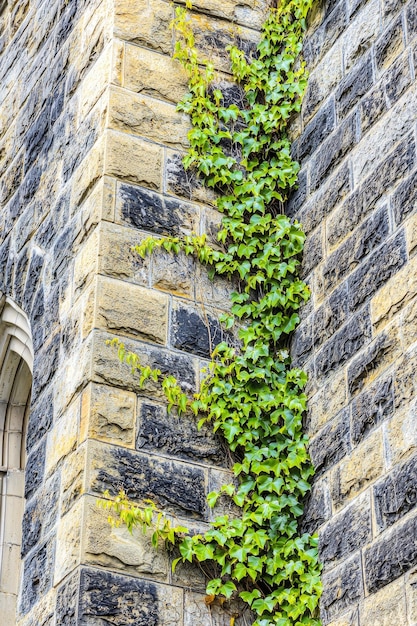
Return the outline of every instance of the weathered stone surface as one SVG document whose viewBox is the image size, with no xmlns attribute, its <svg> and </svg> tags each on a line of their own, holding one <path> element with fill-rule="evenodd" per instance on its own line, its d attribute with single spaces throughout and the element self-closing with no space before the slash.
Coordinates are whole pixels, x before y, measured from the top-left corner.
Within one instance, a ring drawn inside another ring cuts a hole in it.
<svg viewBox="0 0 417 626">
<path fill-rule="evenodd" d="M 181 253 L 177 255 L 173 255 L 160 250 L 153 255 L 151 273 L 151 286 L 155 289 L 188 299 L 193 298 L 198 290 L 198 275 L 196 261 L 191 257 Z M 209 304 L 208 299 L 203 302 Z"/>
<path fill-rule="evenodd" d="M 336 245 L 349 234 L 354 227 L 366 217 L 375 206 L 380 197 L 392 186 L 413 169 L 415 162 L 415 146 L 413 137 L 409 134 L 378 166 L 364 182 L 337 210 L 333 212 L 327 227 L 328 241 L 331 246 Z"/>
<path fill-rule="evenodd" d="M 51 535 L 48 540 L 31 552 L 24 562 L 23 579 L 23 586 L 24 592 L 21 597 L 19 610 L 26 615 L 40 599 L 52 587 L 53 581 L 53 574 L 55 555 L 54 537 Z"/>
<path fill-rule="evenodd" d="M 305 122 L 309 121 L 321 105 L 328 97 L 334 88 L 342 78 L 342 46 L 340 41 L 337 41 L 329 52 L 323 58 L 314 70 L 310 74 L 305 96 L 303 100 L 302 111 L 302 117 Z"/>
<path fill-rule="evenodd" d="M 61 515 L 66 514 L 73 506 L 76 500 L 82 495 L 85 490 L 86 454 L 86 445 L 80 447 L 66 458 L 63 464 L 61 475 Z"/>
<path fill-rule="evenodd" d="M 166 295 L 119 280 L 99 278 L 97 288 L 95 327 L 124 336 L 135 337 L 158 344 L 166 345 L 168 328 L 168 299 Z"/>
<path fill-rule="evenodd" d="M 170 147 L 179 148 L 186 148 L 188 144 L 187 134 L 190 128 L 188 117 L 177 112 L 175 106 L 144 95 L 137 95 L 126 90 L 112 89 L 110 93 L 109 114 L 109 128 L 147 138 Z"/>
<path fill-rule="evenodd" d="M 45 391 L 45 392 L 37 402 L 31 407 L 28 426 L 26 444 L 28 452 L 31 452 L 32 448 L 36 445 L 49 430 L 53 421 L 54 409 L 52 390 L 50 389 Z"/>
<path fill-rule="evenodd" d="M 366 221 L 362 223 L 346 241 L 340 245 L 324 264 L 323 273 L 323 282 L 325 290 L 329 291 L 341 283 L 348 273 L 361 264 L 366 257 L 387 238 L 389 231 L 389 221 L 388 212 L 386 207 L 382 207 L 378 212 L 372 214 Z"/>
<path fill-rule="evenodd" d="M 373 491 L 374 496 L 376 520 L 379 530 L 381 531 L 392 525 L 403 517 L 417 505 L 416 479 L 417 481 L 417 457 L 414 457 L 401 465 L 397 465 L 391 473 L 385 478 L 374 486 Z"/>
<path fill-rule="evenodd" d="M 349 414 L 347 410 L 343 410 L 330 422 L 310 441 L 309 450 L 313 464 L 318 475 L 326 471 L 346 455 L 350 450 Z"/>
<path fill-rule="evenodd" d="M 348 389 L 351 396 L 355 395 L 366 385 L 377 377 L 379 373 L 388 367 L 401 353 L 401 343 L 397 326 L 392 325 L 387 328 L 372 342 L 368 348 L 360 353 L 352 362 L 348 369 L 347 375 Z"/>
<path fill-rule="evenodd" d="M 185 72 L 179 64 L 171 58 L 167 56 L 163 56 L 145 48 L 127 44 L 125 47 L 125 61 L 124 76 L 125 80 L 124 84 L 125 88 L 135 92 L 152 96 L 175 103 L 180 101 L 187 89 L 187 78 Z"/>
<path fill-rule="evenodd" d="M 172 42 L 170 23 L 173 18 L 173 11 L 169 4 L 152 1 L 150 3 L 143 0 L 138 2 L 135 0 L 119 0 L 115 6 L 115 35 L 122 40 L 140 45 L 146 48 L 151 48 L 160 52 L 170 54 L 171 50 Z"/>
<path fill-rule="evenodd" d="M 400 359 L 395 370 L 394 379 L 394 396 L 396 409 L 402 406 L 403 407 L 407 406 L 417 395 L 417 380 L 415 375 L 417 364 L 417 356 L 414 351 L 409 351 Z"/>
<path fill-rule="evenodd" d="M 163 159 L 162 147 L 127 134 L 113 131 L 107 131 L 106 164 L 105 173 L 109 175 L 125 181 L 129 181 L 142 186 L 157 190 L 161 189 L 162 179 L 162 157 Z"/>
<path fill-rule="evenodd" d="M 378 250 L 352 274 L 348 281 L 349 289 L 349 304 L 352 311 L 356 310 L 361 304 L 399 270 L 407 261 L 406 245 L 404 232 L 399 232 L 397 236 L 386 243 Z"/>
<path fill-rule="evenodd" d="M 308 405 L 307 426 L 309 433 L 313 434 L 337 414 L 347 404 L 347 390 L 345 373 L 344 371 L 326 382 L 326 385 L 322 386 L 318 392 L 310 398 Z"/>
<path fill-rule="evenodd" d="M 403 580 L 399 580 L 386 587 L 377 593 L 365 599 L 363 610 L 360 617 L 367 626 L 392 626 L 392 624 L 407 624 L 407 614 L 405 594 L 405 588 Z"/>
<path fill-rule="evenodd" d="M 313 191 L 317 189 L 321 181 L 331 173 L 340 162 L 347 152 L 350 151 L 357 141 L 357 124 L 356 113 L 354 112 L 345 120 L 321 146 L 317 151 L 312 160 L 310 172 L 311 172 L 310 181 L 311 188 Z"/>
<path fill-rule="evenodd" d="M 409 56 L 406 52 L 394 62 L 384 74 L 383 82 L 386 95 L 390 104 L 393 105 L 401 96 L 410 85 L 412 81 Z"/>
<path fill-rule="evenodd" d="M 364 308 L 360 313 L 353 317 L 338 331 L 333 336 L 323 347 L 317 355 L 316 360 L 316 375 L 318 379 L 321 379 L 339 368 L 359 350 L 367 341 L 371 335 L 371 328 L 368 309 Z"/>
<path fill-rule="evenodd" d="M 417 257 L 414 257 L 379 290 L 372 300 L 371 305 L 371 316 L 372 322 L 378 329 L 382 329 L 389 322 L 392 317 L 413 299 L 417 291 Z"/>
<path fill-rule="evenodd" d="M 60 486 L 60 479 L 59 475 L 54 475 L 27 505 L 23 519 L 22 536 L 22 544 L 21 549 L 23 558 L 40 540 L 47 536 L 49 532 L 55 524 L 58 513 L 58 502 Z"/>
<path fill-rule="evenodd" d="M 321 530 L 319 534 L 319 552 L 320 558 L 326 568 L 332 566 L 343 558 L 347 558 L 351 554 L 369 542 L 372 538 L 371 507 L 370 494 L 365 494 L 332 518 Z"/>
<path fill-rule="evenodd" d="M 96 493 L 101 494 L 107 489 L 114 494 L 121 488 L 134 500 L 151 499 L 166 511 L 181 515 L 202 518 L 206 513 L 205 490 L 205 471 L 200 467 L 156 457 L 150 457 L 146 454 L 96 443 L 90 447 L 90 481 L 91 487 Z"/>
<path fill-rule="evenodd" d="M 314 486 L 307 499 L 305 506 L 305 512 L 301 524 L 302 532 L 315 533 L 331 516 L 331 499 L 327 482 L 325 479 L 320 481 L 316 481 Z"/>
<path fill-rule="evenodd" d="M 417 198 L 417 173 L 413 173 L 410 177 L 406 179 L 401 183 L 393 194 L 392 203 L 395 221 L 398 226 L 414 209 Z"/>
<path fill-rule="evenodd" d="M 333 569 L 328 573 L 323 575 L 323 594 L 321 598 L 321 612 L 325 625 L 339 614 L 358 601 L 363 595 L 363 589 L 362 572 L 360 555 L 354 555 L 351 559 L 347 560 L 341 565 Z"/>
<path fill-rule="evenodd" d="M 184 626 L 193 626 L 198 623 L 201 626 L 229 626 L 231 617 L 235 617 L 235 622 L 236 626 L 242 626 L 253 621 L 253 616 L 247 606 L 241 602 L 234 600 L 226 603 L 226 606 L 214 603 L 210 605 L 205 604 L 205 595 L 186 590 L 184 598 Z"/>
<path fill-rule="evenodd" d="M 375 43 L 375 55 L 377 67 L 379 71 L 389 66 L 392 61 L 398 56 L 403 47 L 403 38 L 402 19 L 401 14 L 382 34 Z"/>
<path fill-rule="evenodd" d="M 58 623 L 63 626 L 72 626 L 77 618 L 76 614 L 78 606 L 78 594 L 80 582 L 80 572 L 78 571 L 68 578 L 57 590 L 56 607 L 56 618 Z"/>
<path fill-rule="evenodd" d="M 204 427 L 198 431 L 195 418 L 191 416 L 178 416 L 175 412 L 167 413 L 166 406 L 144 400 L 139 402 L 138 419 L 136 441 L 136 449 L 155 452 L 166 455 L 197 461 L 204 459 L 212 463 L 223 464 L 225 460 L 220 440 L 212 434 L 210 427 Z"/>
<path fill-rule="evenodd" d="M 335 107 L 333 99 L 328 101 L 316 114 L 311 122 L 306 127 L 300 139 L 296 144 L 296 154 L 298 159 L 302 160 L 307 157 L 312 155 L 319 146 L 327 137 L 335 127 Z"/>
<path fill-rule="evenodd" d="M 135 529 L 131 535 L 125 526 L 110 526 L 108 519 L 108 512 L 98 507 L 95 499 L 89 498 L 84 500 L 84 514 L 87 521 L 83 549 L 83 562 L 90 565 L 120 570 L 129 574 L 168 582 L 170 568 L 168 554 L 163 545 L 156 549 L 151 542 L 151 532 L 144 534 L 141 529 Z"/>
<path fill-rule="evenodd" d="M 61 517 L 57 530 L 54 581 L 54 586 L 58 585 L 69 574 L 81 563 L 81 525 L 83 521 L 83 503 L 80 499 L 65 515 Z"/>
<path fill-rule="evenodd" d="M 343 323 L 347 320 L 348 314 L 348 299 L 347 284 L 344 283 L 332 293 L 328 299 L 324 301 L 322 305 L 315 311 L 313 319 L 314 346 L 318 348 L 338 330 Z"/>
<path fill-rule="evenodd" d="M 417 408 L 416 401 L 413 401 L 411 405 L 397 411 L 387 425 L 387 439 L 389 459 L 390 465 L 395 466 L 395 464 L 400 463 L 416 453 L 417 449 L 417 432 L 415 427 L 417 412 Z"/>
<path fill-rule="evenodd" d="M 80 441 L 90 438 L 121 444 L 128 447 L 134 447 L 134 438 L 136 415 L 136 394 L 104 385 L 90 384 L 83 393 L 81 408 Z"/>
<path fill-rule="evenodd" d="M 221 327 L 220 323 L 214 315 L 212 311 L 201 310 L 184 305 L 181 301 L 174 301 L 172 306 L 170 336 L 170 342 L 172 346 L 178 349 L 208 358 L 218 343 L 225 340 L 225 334 Z"/>
<path fill-rule="evenodd" d="M 61 416 L 54 424 L 47 437 L 45 471 L 48 477 L 54 470 L 60 461 L 64 458 L 76 447 L 78 435 L 78 431 L 80 419 L 80 400 L 78 397 L 71 405 L 64 415 Z"/>
<path fill-rule="evenodd" d="M 116 200 L 116 212 L 122 221 L 142 230 L 161 235 L 174 235 L 198 233 L 200 213 L 196 206 L 157 194 L 146 189 L 122 183 L 118 188 Z"/>
<path fill-rule="evenodd" d="M 385 92 L 382 82 L 379 82 L 378 84 L 363 97 L 362 97 L 359 105 L 361 120 L 361 126 L 363 133 L 376 122 L 387 110 L 387 106 Z"/>
<path fill-rule="evenodd" d="M 378 35 L 380 28 L 380 5 L 378 0 L 373 0 L 364 5 L 361 11 L 357 12 L 354 19 L 350 21 L 349 26 L 345 31 L 343 35 L 344 61 L 345 71 L 349 70 L 366 52 L 371 46 Z"/>
<path fill-rule="evenodd" d="M 100 230 L 98 257 L 98 273 L 127 281 L 144 286 L 149 286 L 150 258 L 142 259 L 136 253 L 132 251 L 132 246 L 140 244 L 144 236 L 135 229 L 113 224 L 103 223 Z"/>
<path fill-rule="evenodd" d="M 368 437 L 352 451 L 348 458 L 344 459 L 333 472 L 331 489 L 334 503 L 337 508 L 353 498 L 363 491 L 367 486 L 381 476 L 384 472 L 385 467 L 382 432 L 378 429 Z"/>
<path fill-rule="evenodd" d="M 391 376 L 384 376 L 376 381 L 353 400 L 351 407 L 351 433 L 352 443 L 356 445 L 376 426 L 382 421 L 392 416 L 394 409 L 393 385 Z"/>
<path fill-rule="evenodd" d="M 343 3 L 339 3 L 323 23 L 305 43 L 303 53 L 309 65 L 315 65 L 320 58 L 328 51 L 343 31 L 347 23 L 347 12 L 346 7 Z"/>
<path fill-rule="evenodd" d="M 46 439 L 44 439 L 33 451 L 28 457 L 26 464 L 25 479 L 25 497 L 28 501 L 42 483 L 44 475 L 45 467 Z"/>
<path fill-rule="evenodd" d="M 353 68 L 347 75 L 340 84 L 336 93 L 336 99 L 338 114 L 340 118 L 344 118 L 356 103 L 366 94 L 373 84 L 373 71 L 371 55 L 366 55 L 368 56 Z"/>
<path fill-rule="evenodd" d="M 169 588 L 150 582 L 97 569 L 83 568 L 81 572 L 80 591 L 80 605 L 79 622 L 80 626 L 89 626 L 95 622 L 100 624 L 110 624 L 114 626 L 158 626 L 162 623 L 167 626 L 182 626 L 182 590 L 173 587 Z"/>
<path fill-rule="evenodd" d="M 392 529 L 382 534 L 381 537 L 368 547 L 364 553 L 365 579 L 366 586 L 369 593 L 373 593 L 399 577 L 417 563 L 417 547 L 416 542 L 409 539 L 416 536 L 417 519 L 415 515 L 408 518 L 403 522 L 395 525 Z"/>
</svg>

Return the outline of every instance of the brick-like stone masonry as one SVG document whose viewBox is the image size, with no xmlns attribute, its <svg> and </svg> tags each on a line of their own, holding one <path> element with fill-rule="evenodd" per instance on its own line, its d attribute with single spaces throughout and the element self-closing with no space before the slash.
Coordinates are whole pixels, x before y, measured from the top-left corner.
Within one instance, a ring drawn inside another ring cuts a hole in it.
<svg viewBox="0 0 417 626">
<path fill-rule="evenodd" d="M 228 306 L 229 286 L 220 280 L 214 283 L 189 259 L 159 254 L 143 262 L 130 252 L 131 246 L 150 234 L 214 233 L 219 220 L 208 193 L 181 165 L 189 120 L 174 110 L 186 87 L 186 77 L 173 60 L 172 7 L 166 0 L 5 0 L 0 3 L 0 290 L 18 303 L 31 319 L 35 356 L 32 408 L 27 431 L 26 510 L 23 522 L 23 576 L 17 623 L 21 626 L 126 625 L 165 626 L 228 626 L 231 616 L 204 605 L 204 580 L 199 572 L 186 566 L 171 573 L 169 553 L 151 550 L 149 537 L 110 527 L 96 502 L 103 490 L 124 487 L 133 498 L 151 497 L 170 513 L 201 529 L 210 519 L 204 495 L 227 479 L 227 458 L 218 440 L 191 420 L 168 414 L 159 390 L 151 385 L 142 390 L 105 341 L 118 335 L 149 364 L 175 373 L 186 390 L 195 390 L 209 350 L 221 338 L 217 314 Z M 309 371 L 311 455 L 318 469 L 304 524 L 309 531 L 319 529 L 321 557 L 324 563 L 323 623 L 335 626 L 417 625 L 416 475 L 417 439 L 415 396 L 417 361 L 416 255 L 417 246 L 416 187 L 416 58 L 417 4 L 395 0 L 342 1 L 316 6 L 305 45 L 305 55 L 311 74 L 302 114 L 293 124 L 294 153 L 301 161 L 300 185 L 287 210 L 302 221 L 308 234 L 303 268 L 313 294 L 293 343 L 293 357 Z M 264 17 L 264 3 L 198 0 L 193 17 L 200 49 L 217 63 L 222 81 L 228 81 L 225 45 L 236 39 L 250 52 Z"/>
<path fill-rule="evenodd" d="M 309 372 L 309 408 L 307 424 L 311 440 L 310 451 L 318 472 L 304 523 L 308 530 L 319 530 L 324 589 L 321 605 L 323 625 L 339 626 L 417 625 L 417 511 L 416 507 L 417 427 L 416 399 L 417 361 L 417 234 L 416 147 L 417 105 L 417 3 L 383 0 L 330 2 L 317 8 L 303 49 L 311 72 L 302 114 L 293 129 L 295 154 L 301 161 L 300 186 L 289 202 L 288 211 L 302 222 L 307 233 L 304 273 L 313 297 L 305 309 L 292 346 L 295 359 Z"/>
</svg>

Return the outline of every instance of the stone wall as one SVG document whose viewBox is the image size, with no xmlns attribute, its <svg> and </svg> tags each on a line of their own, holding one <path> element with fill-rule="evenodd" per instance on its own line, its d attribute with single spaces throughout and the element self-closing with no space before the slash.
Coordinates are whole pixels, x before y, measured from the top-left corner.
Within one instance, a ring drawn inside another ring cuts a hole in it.
<svg viewBox="0 0 417 626">
<path fill-rule="evenodd" d="M 417 106 L 416 58 L 417 6 L 415 1 L 403 2 L 380 0 L 361 2 L 342 0 L 317 8 L 304 48 L 311 74 L 294 148 L 302 166 L 299 189 L 289 203 L 289 212 L 302 222 L 308 235 L 304 263 L 304 274 L 311 287 L 312 298 L 305 311 L 293 345 L 293 356 L 308 370 L 310 405 L 307 424 L 311 439 L 310 451 L 317 470 L 315 486 L 305 522 L 307 529 L 320 528 L 320 553 L 324 566 L 322 608 L 323 624 L 359 626 L 413 625 L 417 623 L 416 569 L 416 478 L 417 454 L 416 391 L 417 335 L 416 260 L 416 136 Z"/>
<path fill-rule="evenodd" d="M 200 529 L 211 519 L 204 496 L 224 479 L 228 461 L 219 441 L 207 431 L 198 432 L 193 419 L 168 415 L 160 391 L 152 385 L 142 389 L 105 340 L 118 336 L 147 363 L 175 373 L 186 390 L 195 389 L 210 349 L 221 336 L 217 314 L 228 306 L 228 284 L 213 282 L 189 259 L 159 254 L 142 262 L 129 249 L 148 235 L 206 232 L 212 237 L 220 218 L 210 204 L 211 196 L 181 166 L 189 120 L 174 110 L 186 87 L 186 77 L 173 61 L 172 6 L 164 0 L 10 0 L 0 4 L 0 194 L 0 290 L 24 309 L 31 321 L 35 354 L 32 408 L 27 431 L 26 508 L 23 524 L 23 576 L 17 623 L 21 626 L 124 625 L 149 626 L 227 626 L 231 615 L 204 604 L 204 579 L 198 571 L 183 566 L 173 575 L 169 564 L 174 555 L 152 551 L 149 537 L 110 527 L 96 503 L 104 489 L 124 487 L 132 498 L 151 497 L 167 511 Z M 414 399 L 416 350 L 415 256 L 417 232 L 414 204 L 416 107 L 415 56 L 416 4 L 389 0 L 342 1 L 315 8 L 304 50 L 311 76 L 302 114 L 294 124 L 295 152 L 302 164 L 299 191 L 289 200 L 288 211 L 302 221 L 308 234 L 303 270 L 313 292 L 293 344 L 294 358 L 309 371 L 311 453 L 318 473 L 304 523 L 310 531 L 319 528 L 324 566 L 323 623 L 338 626 L 416 625 L 413 568 L 417 563 L 414 508 L 417 440 Z M 199 47 L 216 62 L 224 87 L 228 79 L 225 45 L 236 39 L 250 51 L 264 16 L 263 3 L 200 0 L 193 15 Z M 246 624 L 238 606 L 236 626 Z"/>
</svg>

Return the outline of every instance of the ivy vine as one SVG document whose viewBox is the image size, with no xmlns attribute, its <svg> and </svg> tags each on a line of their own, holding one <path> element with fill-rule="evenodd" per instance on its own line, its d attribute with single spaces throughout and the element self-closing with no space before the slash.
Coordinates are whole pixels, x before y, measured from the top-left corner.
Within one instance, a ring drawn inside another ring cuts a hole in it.
<svg viewBox="0 0 417 626">
<path fill-rule="evenodd" d="M 134 249 L 143 257 L 159 247 L 171 253 L 191 255 L 207 266 L 210 274 L 237 279 L 240 288 L 231 295 L 231 312 L 222 316 L 223 325 L 239 338 L 238 348 L 222 341 L 213 352 L 206 376 L 197 395 L 188 398 L 174 376 L 163 377 L 161 371 L 143 366 L 138 356 L 128 351 L 116 339 L 120 359 L 129 364 L 143 386 L 150 379 L 161 384 L 171 410 L 174 405 L 180 415 L 189 411 L 200 417 L 199 425 L 210 423 L 214 431 L 222 434 L 235 457 L 234 481 L 207 495 L 209 505 L 214 508 L 220 495 L 227 495 L 240 511 L 240 516 L 219 515 L 205 534 L 192 535 L 183 527 L 174 525 L 150 502 L 142 509 L 120 494 L 115 501 L 105 503 L 131 531 L 134 526 L 152 527 L 155 546 L 160 538 L 179 547 L 179 561 L 215 562 L 219 574 L 207 584 L 207 595 L 230 598 L 238 595 L 249 605 L 255 616 L 254 626 L 319 626 L 318 605 L 321 589 L 316 537 L 298 530 L 304 502 L 314 472 L 307 450 L 307 439 L 302 430 L 302 420 L 306 407 L 306 373 L 291 366 L 287 339 L 299 321 L 298 310 L 309 297 L 309 289 L 299 277 L 300 256 L 305 238 L 299 224 L 291 222 L 283 213 L 283 204 L 296 182 L 299 165 L 292 159 L 287 127 L 292 115 L 299 111 L 306 84 L 306 70 L 300 55 L 307 14 L 313 0 L 283 0 L 277 8 L 272 8 L 263 27 L 256 54 L 249 60 L 239 48 L 229 46 L 232 75 L 244 94 L 244 105 L 227 104 L 221 89 L 216 88 L 214 65 L 199 58 L 187 8 L 177 7 L 174 26 L 178 36 L 174 55 L 189 75 L 189 92 L 177 108 L 191 117 L 190 148 L 184 160 L 185 168 L 193 168 L 209 187 L 217 191 L 217 208 L 224 214 L 216 248 L 209 245 L 206 236 L 149 238 Z"/>
</svg>

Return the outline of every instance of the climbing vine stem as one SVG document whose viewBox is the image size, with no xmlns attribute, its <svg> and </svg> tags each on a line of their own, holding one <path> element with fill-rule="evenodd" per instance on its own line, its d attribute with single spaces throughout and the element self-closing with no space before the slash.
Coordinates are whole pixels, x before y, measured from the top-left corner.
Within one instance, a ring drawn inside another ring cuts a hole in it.
<svg viewBox="0 0 417 626">
<path fill-rule="evenodd" d="M 189 73 L 189 92 L 177 108 L 190 116 L 192 128 L 189 134 L 190 148 L 183 165 L 198 172 L 200 178 L 217 192 L 217 206 L 223 217 L 215 249 L 204 236 L 149 238 L 135 249 L 143 257 L 157 248 L 193 256 L 208 267 L 210 274 L 231 277 L 240 286 L 231 296 L 231 312 L 222 316 L 223 325 L 240 340 L 233 345 L 223 341 L 214 349 L 208 371 L 196 396 L 188 397 L 173 376 L 164 377 L 161 372 L 142 365 L 139 359 L 118 342 L 119 356 L 137 372 L 143 385 L 150 379 L 160 383 L 170 405 L 180 413 L 193 411 L 201 424 L 208 423 L 224 437 L 236 459 L 233 469 L 235 480 L 208 495 L 209 507 L 215 507 L 220 495 L 230 498 L 241 515 L 219 515 L 204 535 L 189 534 L 184 527 L 174 526 L 150 502 L 146 508 L 135 506 L 122 495 L 108 505 L 131 530 L 134 526 L 153 527 L 153 540 L 156 545 L 159 537 L 178 546 L 180 556 L 174 561 L 214 561 L 219 574 L 208 582 L 207 594 L 229 598 L 239 595 L 250 607 L 254 615 L 253 626 L 319 626 L 318 603 L 321 591 L 320 570 L 317 555 L 317 538 L 299 530 L 305 496 L 309 491 L 313 470 L 301 421 L 306 408 L 305 372 L 292 367 L 287 346 L 289 337 L 299 321 L 298 309 L 309 298 L 309 290 L 298 274 L 305 236 L 298 223 L 290 221 L 282 212 L 283 204 L 297 180 L 298 165 L 292 158 L 287 129 L 290 118 L 299 111 L 306 84 L 306 70 L 300 55 L 307 14 L 312 0 L 282 0 L 278 7 L 270 9 L 256 52 L 250 59 L 237 47 L 229 46 L 232 75 L 242 94 L 242 106 L 227 101 L 227 93 L 219 87 L 212 63 L 199 58 L 187 8 L 177 7 L 174 27 L 177 34 L 175 57 Z"/>
</svg>

